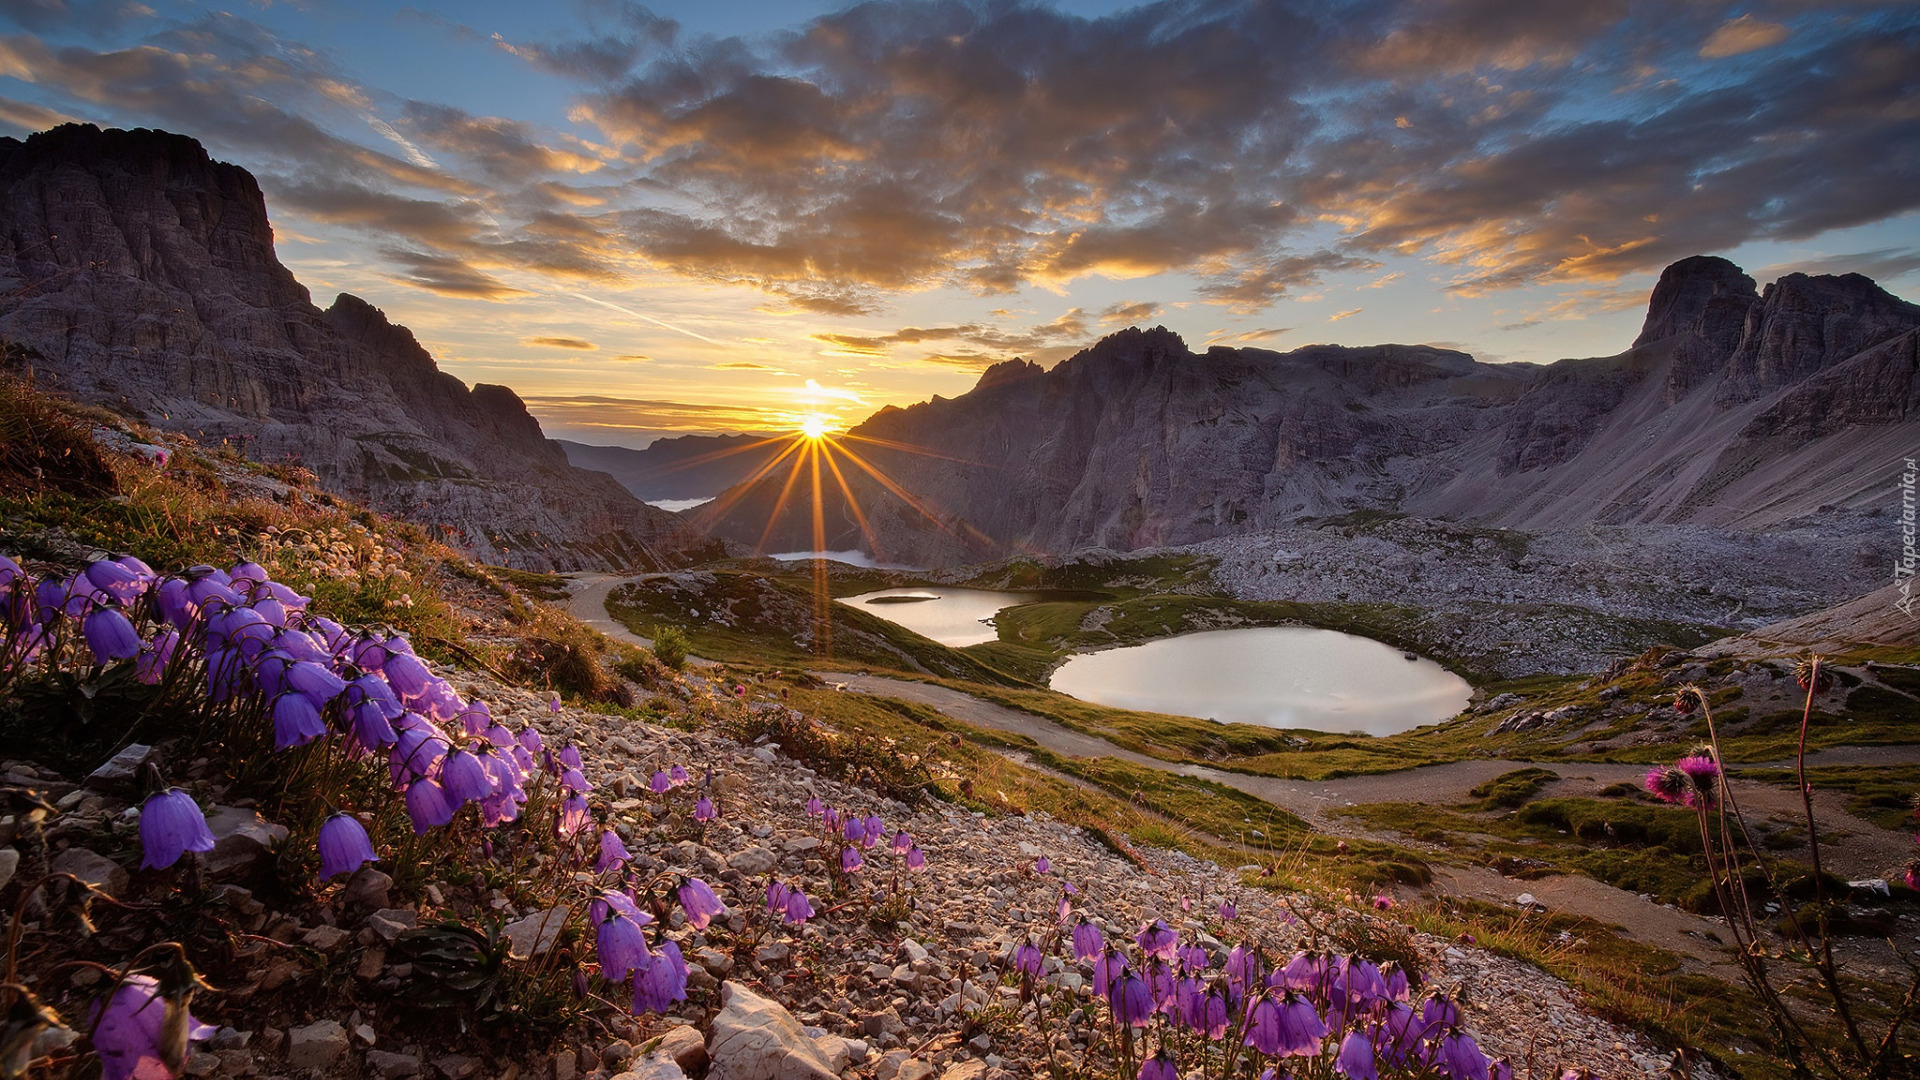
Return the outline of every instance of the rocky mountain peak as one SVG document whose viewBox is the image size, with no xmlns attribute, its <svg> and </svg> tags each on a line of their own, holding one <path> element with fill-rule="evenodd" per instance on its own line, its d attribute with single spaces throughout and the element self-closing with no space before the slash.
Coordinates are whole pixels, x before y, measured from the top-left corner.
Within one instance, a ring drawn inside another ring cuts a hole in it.
<svg viewBox="0 0 1920 1080">
<path fill-rule="evenodd" d="M 694 542 L 676 518 L 638 502 L 606 475 L 575 469 L 508 387 L 466 385 L 439 367 L 410 331 L 361 298 L 344 294 L 324 313 L 276 257 L 263 194 L 246 170 L 213 161 L 196 141 L 179 135 L 67 125 L 24 140 L 0 139 L 0 281 L 0 334 L 37 352 L 36 375 L 42 385 L 210 441 L 226 441 L 263 460 L 297 462 L 340 491 L 428 525 L 481 559 L 540 569 L 613 569 L 661 565 L 655 554 Z"/>
<path fill-rule="evenodd" d="M 103 129 L 87 124 L 68 124 L 18 140 L 0 137 L 0 192 L 35 191 L 51 196 L 39 205 L 0 205 L 11 232 L 8 245 L 19 277 L 32 281 L 80 265 L 194 293 L 225 291 L 254 306 L 279 307 L 308 305 L 310 295 L 276 259 L 263 195 L 253 176 L 237 166 L 214 162 L 196 140 L 160 131 Z M 103 206 L 117 210 L 104 222 L 89 216 Z"/>
<path fill-rule="evenodd" d="M 1731 261 L 1717 256 L 1695 256 L 1670 264 L 1662 273 L 1652 293 L 1642 331 L 1633 343 L 1635 348 L 1690 332 L 1729 353 L 1739 343 L 1748 312 L 1761 300 L 1754 280 Z"/>
<path fill-rule="evenodd" d="M 985 370 L 974 387 L 976 391 L 1045 373 L 1045 369 L 1036 363 L 1019 358 L 995 363 Z"/>
<path fill-rule="evenodd" d="M 1151 365 L 1170 360 L 1186 361 L 1192 359 L 1193 355 L 1180 335 L 1162 326 L 1143 330 L 1138 327 L 1129 327 L 1106 336 L 1084 352 L 1077 354 L 1074 360 L 1109 361 L 1116 360 L 1142 363 Z"/>
<path fill-rule="evenodd" d="M 1862 274 L 1810 275 L 1795 272 L 1767 286 L 1759 305 L 1749 312 L 1739 345 L 1728 364 L 1723 400 L 1750 399 L 1793 384 L 1920 325 L 1920 306 L 1894 297 Z"/>
</svg>

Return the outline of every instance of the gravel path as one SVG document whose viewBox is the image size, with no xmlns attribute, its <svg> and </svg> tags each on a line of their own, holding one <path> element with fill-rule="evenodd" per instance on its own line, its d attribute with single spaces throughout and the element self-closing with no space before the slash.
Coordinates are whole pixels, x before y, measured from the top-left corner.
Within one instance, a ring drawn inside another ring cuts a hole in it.
<svg viewBox="0 0 1920 1080">
<path fill-rule="evenodd" d="M 1471 801 L 1471 789 L 1510 770 L 1532 766 L 1550 769 L 1561 777 L 1541 791 L 1543 796 L 1593 796 L 1612 783 L 1640 783 L 1647 767 L 1627 764 L 1526 762 L 1498 759 L 1472 759 L 1393 772 L 1313 782 L 1252 775 L 1172 763 L 1117 747 L 1101 738 L 1068 729 L 1052 721 L 941 686 L 878 676 L 816 673 L 851 690 L 923 703 L 959 720 L 1029 737 L 1050 751 L 1073 757 L 1108 757 L 1220 783 L 1254 795 L 1302 817 L 1317 829 L 1334 834 L 1367 835 L 1353 819 L 1331 813 L 1337 807 L 1389 801 L 1444 805 Z M 1724 924 L 1642 899 L 1637 895 L 1578 875 L 1515 881 L 1487 868 L 1435 866 L 1436 882 L 1447 893 L 1506 904 L 1525 891 L 1553 910 L 1582 915 L 1624 928 L 1625 935 L 1691 958 L 1725 977 L 1736 975 L 1723 950 L 1706 936 L 1724 937 Z M 1824 865 L 1844 878 L 1888 876 L 1913 854 L 1913 841 L 1905 834 L 1882 829 L 1847 812 L 1843 795 L 1817 791 L 1815 802 L 1822 828 Z M 1793 785 L 1736 779 L 1732 788 L 1744 811 L 1756 819 L 1798 820 L 1802 810 Z M 1809 755 L 1809 765 L 1911 764 L 1920 761 L 1920 746 L 1841 747 Z"/>
<path fill-rule="evenodd" d="M 609 616 L 607 605 L 611 593 L 618 587 L 645 580 L 646 576 L 633 577 L 607 574 L 576 573 L 565 576 L 572 582 L 570 594 L 566 602 L 566 610 L 581 622 L 615 640 L 649 649 L 653 646 L 650 639 L 634 634 L 625 625 Z M 714 661 L 689 655 L 686 664 L 695 667 L 716 666 Z"/>
</svg>

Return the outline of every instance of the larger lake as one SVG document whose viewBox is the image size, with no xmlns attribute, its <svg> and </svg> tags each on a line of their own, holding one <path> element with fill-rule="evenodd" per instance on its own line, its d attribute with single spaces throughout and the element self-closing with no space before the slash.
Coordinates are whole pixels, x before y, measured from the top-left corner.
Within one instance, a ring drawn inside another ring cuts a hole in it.
<svg viewBox="0 0 1920 1080">
<path fill-rule="evenodd" d="M 1035 602 L 1036 594 L 947 587 L 928 586 L 890 589 L 841 598 L 839 602 L 855 606 L 949 647 L 960 647 L 997 640 L 997 630 L 991 621 L 998 612 L 1008 607 Z"/>
<path fill-rule="evenodd" d="M 1142 645 L 1072 656 L 1055 672 L 1050 687 L 1071 696 L 1107 706 L 1277 727 L 1387 735 L 1452 717 L 1467 705 L 1472 689 L 1463 679 L 1428 659 L 1407 659 L 1400 651 L 1373 640 L 1328 630 L 1296 627 L 1275 627 L 1208 631 L 1152 641 Z"/>
</svg>

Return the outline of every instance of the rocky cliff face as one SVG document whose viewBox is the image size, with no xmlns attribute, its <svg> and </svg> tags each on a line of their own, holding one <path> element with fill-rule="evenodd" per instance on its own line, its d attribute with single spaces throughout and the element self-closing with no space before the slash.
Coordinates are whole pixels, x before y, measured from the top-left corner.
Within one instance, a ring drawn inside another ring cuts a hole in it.
<svg viewBox="0 0 1920 1080">
<path fill-rule="evenodd" d="M 1197 356 L 1166 329 L 1122 331 L 1047 372 L 1019 361 L 994 366 L 966 396 L 881 412 L 850 432 L 848 445 L 916 499 L 910 504 L 858 469 L 842 467 L 861 509 L 858 514 L 825 482 L 827 548 L 862 547 L 888 558 L 932 564 L 1021 552 L 1181 544 L 1369 510 L 1548 531 L 1598 523 L 1698 524 L 1747 529 L 1820 525 L 1822 515 L 1884 513 L 1899 460 L 1920 442 L 1920 308 L 1891 296 L 1862 276 L 1789 276 L 1758 293 L 1751 278 L 1724 258 L 1696 257 L 1670 266 L 1654 290 L 1643 332 L 1625 354 L 1544 365 L 1484 365 L 1461 353 L 1416 346 L 1309 347 L 1286 353 L 1215 348 Z M 767 527 L 784 469 L 709 523 L 720 534 L 773 549 L 813 547 L 809 505 Z"/>
<path fill-rule="evenodd" d="M 19 141 L 0 138 L 0 335 L 39 354 L 34 375 L 42 384 L 209 441 L 226 441 L 259 460 L 298 462 L 332 486 L 394 514 L 419 520 L 481 559 L 524 567 L 610 570 L 653 565 L 690 540 L 677 519 L 636 501 L 607 476 L 574 468 L 508 387 L 464 384 L 438 367 L 409 331 L 360 298 L 344 295 L 323 312 L 276 257 L 262 193 L 247 171 L 211 160 L 195 140 L 158 131 L 108 131 L 72 124 Z"/>
</svg>

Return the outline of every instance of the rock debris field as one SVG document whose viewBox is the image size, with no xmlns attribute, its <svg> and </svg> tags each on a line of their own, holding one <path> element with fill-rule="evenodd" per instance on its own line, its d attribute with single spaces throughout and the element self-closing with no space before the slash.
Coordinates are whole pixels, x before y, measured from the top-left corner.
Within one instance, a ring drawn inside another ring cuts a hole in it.
<svg viewBox="0 0 1920 1080">
<path fill-rule="evenodd" d="M 669 1080 L 703 1067 L 712 1078 L 837 1075 L 899 1080 L 1025 1077 L 1042 1073 L 1049 1052 L 1075 1058 L 1084 1046 L 1056 1029 L 1054 1046 L 1044 1046 L 1013 987 L 998 985 L 1005 958 L 1018 942 L 1053 928 L 1063 880 L 1079 888 L 1075 903 L 1112 936 L 1129 937 L 1156 916 L 1212 945 L 1256 940 L 1283 957 L 1310 944 L 1310 932 L 1288 903 L 1314 923 L 1376 916 L 1238 884 L 1243 868 L 1224 868 L 1172 850 L 1138 849 L 1139 866 L 1074 828 L 1043 815 L 991 817 L 935 802 L 914 808 L 823 777 L 768 745 L 745 747 L 717 735 L 656 728 L 570 710 L 541 720 L 546 729 L 580 744 L 593 780 L 613 796 L 614 821 L 636 854 L 636 870 L 708 874 L 732 912 L 730 934 L 763 927 L 762 889 L 769 873 L 803 887 L 821 912 L 796 937 L 775 929 L 746 962 L 720 950 L 721 937 L 678 928 L 683 951 L 696 966 L 694 1004 L 720 994 L 719 1015 L 691 1007 L 607 1045 L 575 1047 L 573 1060 L 627 1080 Z M 1547 1076 L 1577 1065 L 1607 1077 L 1665 1077 L 1668 1057 L 1642 1039 L 1583 1011 L 1572 988 L 1535 968 L 1474 947 L 1415 935 L 1428 987 L 1455 994 L 1485 1051 Z M 852 895 L 831 896 L 816 830 L 804 807 L 811 797 L 910 831 L 927 853 L 927 870 L 905 878 L 912 902 L 906 918 L 880 929 L 867 921 L 864 889 L 886 890 L 893 871 L 877 858 Z M 702 839 L 661 847 L 652 836 L 665 812 L 642 780 L 660 762 L 714 769 L 722 814 Z M 962 1006 L 996 1007 L 1008 1020 L 962 1039 Z M 1048 959 L 1049 977 L 1086 993 L 1085 969 Z M 516 704 L 535 720 L 545 704 L 529 695 L 499 689 L 496 708 Z M 1223 898 L 1237 906 L 1237 917 L 1224 924 L 1215 912 Z M 627 1056 L 665 1035 L 652 1053 Z M 1050 874 L 1034 872 L 1041 855 L 1050 862 Z"/>
</svg>

